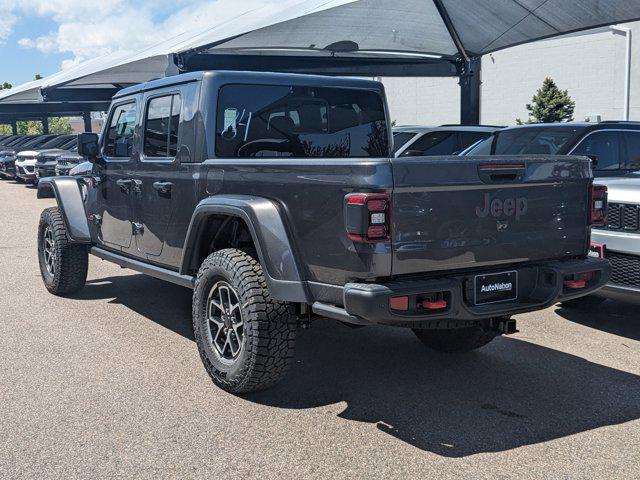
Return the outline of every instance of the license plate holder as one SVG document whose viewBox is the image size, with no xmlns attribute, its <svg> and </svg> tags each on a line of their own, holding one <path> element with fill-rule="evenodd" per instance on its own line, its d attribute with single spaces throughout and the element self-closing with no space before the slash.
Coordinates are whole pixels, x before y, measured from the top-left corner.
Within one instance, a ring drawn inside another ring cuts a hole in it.
<svg viewBox="0 0 640 480">
<path fill-rule="evenodd" d="M 505 302 L 516 300 L 518 295 L 518 271 L 507 271 L 503 272 L 480 275 L 476 275 L 474 279 L 474 301 L 475 305 L 481 305 Z"/>
</svg>

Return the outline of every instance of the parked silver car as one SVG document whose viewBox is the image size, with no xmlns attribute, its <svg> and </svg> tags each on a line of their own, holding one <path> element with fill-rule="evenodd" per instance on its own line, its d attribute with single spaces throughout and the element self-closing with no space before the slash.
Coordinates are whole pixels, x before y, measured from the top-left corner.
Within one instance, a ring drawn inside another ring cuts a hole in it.
<svg viewBox="0 0 640 480">
<path fill-rule="evenodd" d="M 597 183 L 608 186 L 608 199 L 609 203 L 607 225 L 592 229 L 592 255 L 596 257 L 604 257 L 612 263 L 612 274 L 610 282 L 594 295 L 566 302 L 570 306 L 587 308 L 601 303 L 607 298 L 640 303 L 640 172 L 619 177 L 606 177 L 597 179 Z"/>
</svg>

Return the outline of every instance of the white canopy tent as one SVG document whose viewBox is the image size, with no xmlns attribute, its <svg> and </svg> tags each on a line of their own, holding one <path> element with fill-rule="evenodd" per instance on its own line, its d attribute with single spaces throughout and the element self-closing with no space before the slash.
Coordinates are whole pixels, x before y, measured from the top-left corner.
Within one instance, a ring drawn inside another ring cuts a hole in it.
<svg viewBox="0 0 640 480">
<path fill-rule="evenodd" d="M 493 51 L 528 42 L 601 26 L 640 19 L 640 1 L 616 0 L 283 0 L 275 10 L 272 6 L 243 11 L 231 20 L 217 24 L 200 32 L 187 32 L 136 53 L 117 53 L 97 58 L 37 81 L 22 85 L 0 94 L 0 115 L 25 111 L 37 104 L 60 107 L 63 103 L 86 107 L 105 104 L 113 93 L 122 87 L 181 72 L 208 69 L 262 70 L 347 75 L 389 76 L 458 76 L 461 80 L 462 95 L 461 118 L 463 123 L 477 123 L 479 119 L 479 57 Z"/>
</svg>

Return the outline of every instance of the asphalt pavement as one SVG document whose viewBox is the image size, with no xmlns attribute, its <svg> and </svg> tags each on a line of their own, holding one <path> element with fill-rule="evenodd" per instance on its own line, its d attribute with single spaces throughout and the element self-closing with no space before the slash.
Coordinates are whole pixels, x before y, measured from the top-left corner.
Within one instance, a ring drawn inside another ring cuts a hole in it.
<svg viewBox="0 0 640 480">
<path fill-rule="evenodd" d="M 215 387 L 202 367 L 194 342 L 190 314 L 191 291 L 91 258 L 87 287 L 71 299 L 48 295 L 40 279 L 36 251 L 36 232 L 40 212 L 55 201 L 36 199 L 35 189 L 6 180 L 0 182 L 0 479 L 91 478 L 406 478 L 469 479 L 522 478 L 639 478 L 640 472 L 640 307 L 611 301 L 587 313 L 557 307 L 517 317 L 520 333 L 498 339 L 481 350 L 457 357 L 428 351 L 409 331 L 391 328 L 352 329 L 330 320 L 318 320 L 299 334 L 295 365 L 283 382 L 271 390 L 238 398 Z"/>
</svg>

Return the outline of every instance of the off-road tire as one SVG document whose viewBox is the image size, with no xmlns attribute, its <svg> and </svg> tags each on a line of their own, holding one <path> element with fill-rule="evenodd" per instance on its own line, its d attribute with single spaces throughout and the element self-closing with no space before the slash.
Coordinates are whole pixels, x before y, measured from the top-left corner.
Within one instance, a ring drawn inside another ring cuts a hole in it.
<svg viewBox="0 0 640 480">
<path fill-rule="evenodd" d="M 425 346 L 434 350 L 449 353 L 460 353 L 467 352 L 481 348 L 491 342 L 498 334 L 480 326 L 462 328 L 442 330 L 422 329 L 413 329 L 414 333 Z"/>
<path fill-rule="evenodd" d="M 271 299 L 261 265 L 250 253 L 236 249 L 225 249 L 213 253 L 207 257 L 200 267 L 195 284 L 193 299 L 193 324 L 196 343 L 202 360 L 207 371 L 216 385 L 228 392 L 236 394 L 258 391 L 271 387 L 284 376 L 293 357 L 298 320 L 293 305 Z M 209 295 L 216 283 L 225 282 L 235 290 L 240 303 L 240 310 L 244 324 L 243 330 L 244 344 L 243 348 L 232 364 L 222 362 L 212 347 L 208 313 Z"/>
<path fill-rule="evenodd" d="M 571 309 L 584 310 L 589 310 L 597 307 L 603 303 L 607 300 L 605 297 L 601 297 L 593 295 L 589 295 L 582 297 L 578 298 L 561 302 L 562 307 Z"/>
<path fill-rule="evenodd" d="M 45 286 L 50 293 L 60 296 L 70 295 L 77 292 L 83 288 L 86 282 L 88 267 L 88 251 L 86 245 L 74 244 L 70 243 L 68 238 L 65 224 L 60 211 L 56 206 L 43 211 L 40 217 L 38 232 L 38 255 L 41 274 Z M 45 257 L 45 233 L 49 228 L 54 242 L 53 248 L 55 252 L 52 272 L 47 269 Z"/>
</svg>

